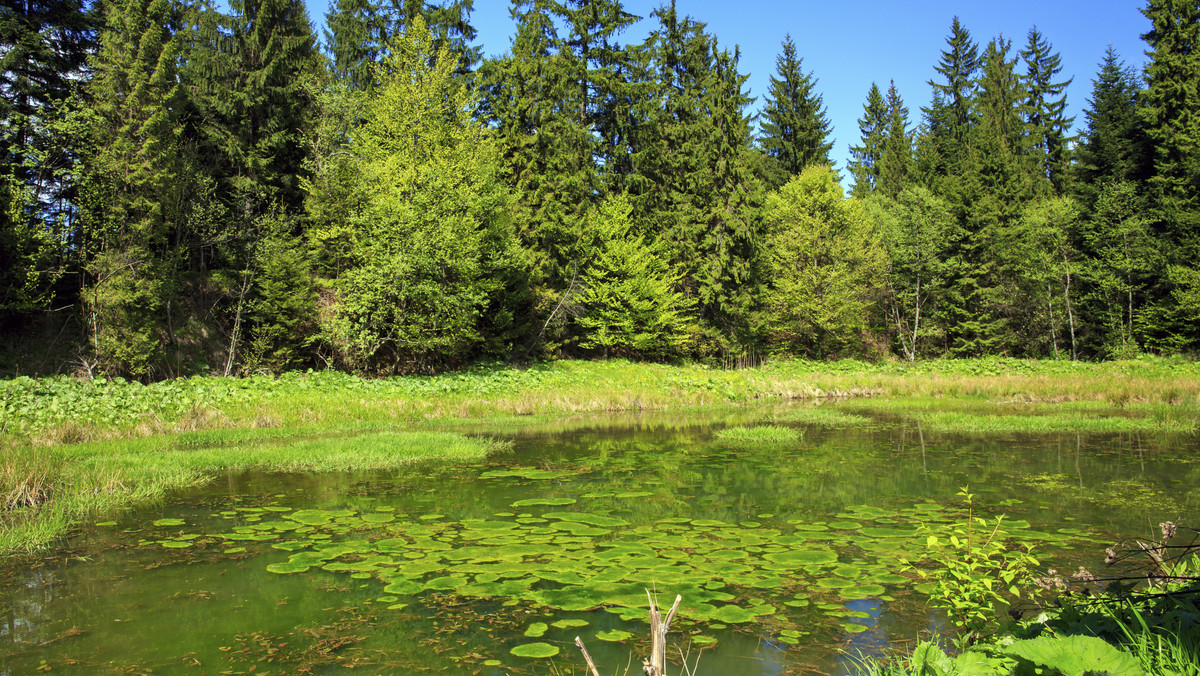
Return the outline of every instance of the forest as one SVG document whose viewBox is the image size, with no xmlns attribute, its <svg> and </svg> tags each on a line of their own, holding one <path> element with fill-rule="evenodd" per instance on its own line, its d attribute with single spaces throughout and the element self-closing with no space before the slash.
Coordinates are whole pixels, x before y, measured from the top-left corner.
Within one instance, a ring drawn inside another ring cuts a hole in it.
<svg viewBox="0 0 1200 676">
<path fill-rule="evenodd" d="M 671 0 L 653 13 L 649 34 L 631 35 L 635 18 L 616 0 L 510 0 L 517 29 L 505 56 L 484 59 L 470 23 L 473 0 L 335 0 L 319 38 L 301 0 L 231 0 L 227 12 L 201 0 L 16 0 L 0 9 L 0 371 L 8 375 L 66 372 L 150 381 L 194 374 L 243 375 L 319 367 L 369 375 L 432 372 L 483 361 L 594 357 L 746 363 L 771 355 L 905 360 L 991 356 L 1101 360 L 1148 353 L 1194 355 L 1200 341 L 1200 5 L 1190 1 L 1148 0 L 1143 10 L 1147 66 L 1139 73 L 1111 48 L 1094 73 L 1083 121 L 1066 117 L 1066 75 L 1050 37 L 1031 27 L 1023 44 L 999 36 L 983 42 L 953 17 L 927 92 L 900 93 L 886 82 L 869 87 L 848 167 L 831 166 L 830 125 L 815 78 L 792 39 L 783 41 L 760 113 L 752 111 L 736 46 L 720 44 L 703 19 L 680 15 Z"/>
</svg>

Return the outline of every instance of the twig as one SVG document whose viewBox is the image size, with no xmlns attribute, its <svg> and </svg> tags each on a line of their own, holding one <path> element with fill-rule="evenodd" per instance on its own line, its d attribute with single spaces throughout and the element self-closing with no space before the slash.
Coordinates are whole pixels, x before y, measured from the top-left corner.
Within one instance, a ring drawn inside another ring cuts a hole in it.
<svg viewBox="0 0 1200 676">
<path fill-rule="evenodd" d="M 580 636 L 575 637 L 575 643 L 580 650 L 588 667 L 591 676 L 600 676 L 597 668 L 586 648 Z"/>
</svg>

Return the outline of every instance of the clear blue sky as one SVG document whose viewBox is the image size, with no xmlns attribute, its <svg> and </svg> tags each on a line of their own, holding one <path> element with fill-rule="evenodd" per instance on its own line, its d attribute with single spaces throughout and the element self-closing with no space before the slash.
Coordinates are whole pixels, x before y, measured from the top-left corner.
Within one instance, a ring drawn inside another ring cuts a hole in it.
<svg viewBox="0 0 1200 676">
<path fill-rule="evenodd" d="M 706 23 L 724 47 L 741 46 L 741 71 L 750 75 L 747 85 L 761 107 L 784 35 L 791 34 L 806 69 L 815 75 L 833 127 L 833 156 L 839 168 L 845 168 L 849 145 L 859 142 L 857 122 L 872 81 L 884 91 L 893 78 L 908 107 L 912 123 L 919 121 L 920 107 L 929 104 L 931 80 L 953 17 L 957 15 L 981 47 L 999 33 L 1012 40 L 1014 51 L 1024 47 L 1028 29 L 1035 24 L 1063 59 L 1062 78 L 1076 78 L 1068 92 L 1068 104 L 1078 130 L 1085 124 L 1083 113 L 1097 66 L 1110 42 L 1126 62 L 1138 68 L 1143 64 L 1145 44 L 1139 36 L 1150 27 L 1139 11 L 1145 0 L 1009 0 L 1005 2 L 901 2 L 897 0 L 802 2 L 783 0 L 677 0 L 677 10 Z M 509 0 L 476 0 L 472 21 L 486 55 L 499 55 L 507 51 L 515 28 L 509 17 Z M 625 10 L 645 18 L 665 0 L 624 0 Z M 628 42 L 640 42 L 652 28 L 652 21 L 645 20 L 623 35 Z M 322 24 L 328 5 L 328 0 L 306 0 L 314 23 Z"/>
</svg>

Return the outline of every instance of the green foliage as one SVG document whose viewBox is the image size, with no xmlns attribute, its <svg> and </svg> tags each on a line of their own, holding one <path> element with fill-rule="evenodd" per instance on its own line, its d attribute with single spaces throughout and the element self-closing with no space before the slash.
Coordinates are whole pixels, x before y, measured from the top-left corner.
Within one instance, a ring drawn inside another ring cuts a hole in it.
<svg viewBox="0 0 1200 676">
<path fill-rule="evenodd" d="M 575 301 L 581 306 L 581 314 L 576 321 L 583 330 L 581 347 L 600 350 L 605 354 L 659 358 L 675 356 L 685 352 L 693 341 L 695 329 L 690 316 L 695 303 L 674 289 L 681 279 L 669 269 L 659 246 L 650 244 L 631 230 L 631 206 L 626 196 L 609 197 L 588 219 L 585 234 L 590 244 L 586 248 L 596 253 L 584 265 L 581 276 L 581 288 Z"/>
<path fill-rule="evenodd" d="M 923 187 L 905 188 L 893 201 L 879 194 L 864 204 L 875 221 L 888 256 L 886 310 L 903 354 L 910 362 L 924 352 L 920 344 L 943 337 L 936 313 L 938 301 L 943 292 L 946 274 L 946 238 L 955 225 L 945 202 Z"/>
<path fill-rule="evenodd" d="M 1137 661 L 1128 653 L 1094 636 L 1063 636 L 1016 640 L 1005 644 L 975 646 L 952 657 L 948 656 L 935 641 L 920 641 L 910 657 L 883 665 L 868 663 L 859 673 L 878 675 L 888 674 L 922 676 L 1005 676 L 1011 674 L 1037 673 L 1060 674 L 1064 676 L 1085 676 L 1098 673 L 1110 674 L 1114 676 L 1138 676 L 1143 673 Z"/>
<path fill-rule="evenodd" d="M 965 487 L 958 492 L 968 510 L 964 523 L 938 528 L 925 526 L 927 554 L 933 565 L 931 569 L 917 568 L 917 572 L 932 583 L 931 603 L 947 612 L 952 623 L 963 633 L 960 639 L 962 645 L 970 645 L 994 633 L 999 626 L 997 615 L 1002 607 L 1009 605 L 1012 598 L 1021 598 L 1022 590 L 1033 589 L 1033 572 L 1038 563 L 1030 546 L 1010 543 L 1010 533 L 1003 528 L 1003 516 L 990 519 L 975 515 L 974 495 Z"/>
<path fill-rule="evenodd" d="M 251 228 L 253 219 L 277 207 L 289 211 L 298 209 L 303 198 L 298 184 L 303 172 L 304 150 L 301 133 L 309 123 L 313 104 L 308 83 L 322 69 L 309 19 L 303 0 L 232 0 L 230 15 L 202 14 L 197 37 L 200 44 L 190 60 L 187 76 L 201 93 L 194 101 L 204 118 L 202 150 L 219 180 L 227 187 L 242 228 Z"/>
<path fill-rule="evenodd" d="M 1082 266 L 1072 241 L 1077 241 L 1080 222 L 1079 208 L 1073 199 L 1062 197 L 1035 202 L 1027 207 L 1021 219 L 998 237 L 1006 275 L 1015 292 L 1030 301 L 1015 308 L 1021 313 L 1022 341 L 1030 350 L 1034 345 L 1049 343 L 1049 349 L 1043 348 L 1045 354 L 1060 358 L 1060 342 L 1064 347 L 1065 355 L 1073 359 L 1078 355 L 1075 334 L 1075 320 L 1072 294 L 1077 292 Z M 1036 304 L 1032 302 L 1035 297 L 1041 300 Z M 1077 289 L 1071 289 L 1073 280 Z"/>
<path fill-rule="evenodd" d="M 355 130 L 351 147 L 359 162 L 359 180 L 351 204 L 362 204 L 352 218 L 355 265 L 337 279 L 338 302 L 324 320 L 324 333 L 341 362 L 354 369 L 392 371 L 430 368 L 436 362 L 460 360 L 484 342 L 483 319 L 486 312 L 499 313 L 499 330 L 504 328 L 504 294 L 515 267 L 512 233 L 505 213 L 509 197 L 498 179 L 496 148 L 490 132 L 471 117 L 476 103 L 454 74 L 454 62 L 443 47 L 433 59 L 433 38 L 419 17 L 408 31 L 396 37 L 378 75 L 381 83 L 365 107 L 363 124 Z"/>
<path fill-rule="evenodd" d="M 77 154 L 70 152 L 76 139 L 56 135 L 56 125 L 72 108 L 70 101 L 87 75 L 87 56 L 95 47 L 96 13 L 89 10 L 84 0 L 27 0 L 0 5 L 0 121 L 0 176 L 12 177 L 23 193 L 30 209 L 23 215 L 37 225 L 50 226 L 56 221 L 69 218 L 68 202 L 73 196 L 72 174 Z"/>
<path fill-rule="evenodd" d="M 1142 36 L 1149 46 L 1146 53 L 1150 60 L 1146 67 L 1146 88 L 1142 95 L 1143 104 L 1138 111 L 1153 148 L 1153 174 L 1148 181 L 1155 218 L 1168 236 L 1172 261 L 1185 260 L 1194 261 L 1200 250 L 1200 166 L 1195 159 L 1195 149 L 1200 142 L 1200 80 L 1194 76 L 1200 69 L 1200 52 L 1195 48 L 1200 42 L 1200 8 L 1193 3 L 1170 0 L 1149 0 L 1142 12 L 1150 22 L 1152 28 Z"/>
<path fill-rule="evenodd" d="M 1105 184 L 1096 200 L 1090 219 L 1083 224 L 1081 236 L 1089 258 L 1084 274 L 1088 285 L 1084 300 L 1090 313 L 1101 353 L 1114 357 L 1127 356 L 1137 352 L 1144 342 L 1146 326 L 1149 320 L 1146 306 L 1153 278 L 1162 268 L 1163 256 L 1146 220 L 1142 202 L 1131 182 Z"/>
<path fill-rule="evenodd" d="M 1149 46 L 1145 77 L 1146 85 L 1138 112 L 1152 147 L 1153 172 L 1146 183 L 1150 216 L 1162 242 L 1162 250 L 1168 264 L 1195 266 L 1200 254 L 1200 162 L 1196 162 L 1196 149 L 1200 143 L 1200 83 L 1194 74 L 1200 69 L 1200 6 L 1172 0 L 1150 0 L 1142 11 L 1152 28 L 1142 36 Z M 1168 276 L 1153 301 L 1152 321 L 1146 325 L 1153 346 L 1174 351 L 1200 347 L 1200 326 L 1190 314 L 1177 312 Z"/>
<path fill-rule="evenodd" d="M 54 292 L 56 249 L 53 233 L 28 216 L 35 202 L 28 188 L 14 174 L 0 175 L 0 314 L 10 317 L 17 317 L 48 307 Z"/>
<path fill-rule="evenodd" d="M 1114 182 L 1143 180 L 1149 170 L 1148 141 L 1139 120 L 1137 105 L 1140 87 L 1138 75 L 1120 59 L 1111 45 L 1107 51 L 1093 85 L 1089 106 L 1085 111 L 1087 125 L 1076 151 L 1077 163 L 1073 166 L 1077 175 L 1076 188 L 1089 206 L 1094 202 L 1097 194 L 1106 185 Z"/>
<path fill-rule="evenodd" d="M 252 372 L 262 369 L 278 373 L 305 361 L 305 350 L 312 341 L 317 315 L 316 296 L 308 253 L 300 238 L 290 233 L 292 223 L 276 215 L 263 218 L 261 235 L 256 246 L 253 278 L 253 291 L 247 310 L 251 326 L 248 356 L 244 364 L 246 370 Z"/>
<path fill-rule="evenodd" d="M 845 199 L 835 174 L 829 167 L 811 166 L 777 192 L 769 195 L 765 206 L 767 267 L 771 284 L 765 293 L 774 342 L 777 346 L 803 351 L 819 357 L 860 350 L 860 332 L 866 327 L 866 317 L 878 301 L 880 280 L 886 266 L 886 253 L 861 204 L 853 199 Z"/>
<path fill-rule="evenodd" d="M 96 280 L 82 295 L 96 364 L 101 374 L 149 378 L 161 362 L 162 340 L 160 334 L 162 327 L 161 321 L 166 283 L 156 261 L 143 250 L 132 248 L 105 250 L 95 256 L 89 266 L 90 276 Z"/>
<path fill-rule="evenodd" d="M 802 430 L 797 430 L 792 428 L 775 425 L 760 425 L 752 427 L 733 427 L 724 429 L 717 432 L 716 437 L 724 441 L 740 444 L 763 444 L 786 443 L 798 441 L 802 436 Z"/>
<path fill-rule="evenodd" d="M 703 337 L 696 350 L 704 355 L 733 353 L 754 342 L 761 226 L 757 211 L 762 198 L 762 186 L 752 166 L 750 118 L 745 110 L 751 101 L 744 89 L 747 76 L 739 72 L 739 54 L 720 47 L 703 24 L 689 17 L 680 18 L 672 8 L 664 8 L 656 13 L 660 25 L 642 48 L 649 60 L 648 71 L 661 87 L 661 94 L 644 102 L 643 113 L 650 122 L 638 131 L 633 156 L 637 170 L 628 179 L 637 221 L 663 245 L 670 264 L 682 272 L 681 290 L 695 306 Z"/>
<path fill-rule="evenodd" d="M 436 47 L 447 46 L 450 57 L 458 60 L 457 73 L 467 74 L 481 58 L 481 48 L 468 44 L 475 39 L 476 31 L 468 22 L 475 0 L 457 0 L 435 4 L 424 0 L 339 0 L 331 4 L 326 17 L 325 42 L 331 57 L 331 69 L 338 80 L 356 91 L 371 91 L 378 83 L 376 69 L 389 53 L 391 36 L 410 29 L 419 17 L 435 37 Z"/>
</svg>

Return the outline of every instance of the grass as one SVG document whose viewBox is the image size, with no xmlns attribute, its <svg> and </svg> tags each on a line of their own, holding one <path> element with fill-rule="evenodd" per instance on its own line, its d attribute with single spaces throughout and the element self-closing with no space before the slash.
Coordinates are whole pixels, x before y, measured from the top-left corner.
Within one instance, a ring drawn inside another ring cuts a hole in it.
<svg viewBox="0 0 1200 676">
<path fill-rule="evenodd" d="M 762 422 L 834 427 L 869 425 L 863 412 L 914 418 L 931 429 L 950 432 L 1069 431 L 1074 432 L 1195 431 L 1200 417 L 1200 364 L 1178 360 L 1146 358 L 1108 363 L 1057 362 L 998 359 L 895 363 L 773 361 L 759 368 L 730 371 L 695 365 L 636 364 L 620 360 L 597 362 L 563 361 L 518 368 L 484 364 L 459 373 L 368 380 L 337 372 L 292 372 L 278 378 L 262 376 L 240 379 L 197 377 L 144 385 L 119 379 L 82 381 L 65 377 L 0 380 L 0 553 L 33 549 L 54 540 L 79 519 L 156 497 L 222 472 L 245 469 L 290 470 L 378 469 L 423 459 L 459 460 L 483 454 L 497 445 L 449 432 L 590 425 L 583 417 L 595 413 L 666 411 L 680 413 L 765 399 L 818 401 L 856 398 L 833 406 L 779 407 Z"/>
<path fill-rule="evenodd" d="M 855 411 L 889 415 L 921 423 L 925 430 L 939 432 L 997 434 L 1020 433 L 1032 434 L 1071 433 L 1101 434 L 1151 432 L 1190 433 L 1200 429 L 1200 411 L 1197 407 L 1156 403 L 1138 403 L 1117 407 L 1111 404 L 1087 401 L 1045 402 L 996 402 L 978 398 L 962 399 L 945 397 L 935 398 L 898 397 L 889 399 L 872 398 L 843 403 L 842 407 Z"/>
<path fill-rule="evenodd" d="M 724 441 L 740 444 L 772 444 L 798 441 L 802 435 L 800 431 L 792 428 L 773 425 L 751 427 L 737 426 L 718 431 L 715 436 Z"/>
<path fill-rule="evenodd" d="M 263 435 L 219 433 L 88 443 L 17 451 L 15 463 L 8 458 L 0 466 L 0 495 L 35 498 L 0 511 L 0 552 L 33 552 L 63 535 L 73 523 L 116 509 L 162 497 L 169 491 L 205 482 L 223 472 L 257 469 L 286 472 L 360 471 L 393 469 L 414 462 L 461 462 L 477 460 L 504 447 L 505 443 L 448 432 L 384 431 L 358 435 L 300 439 L 281 439 Z"/>
</svg>

